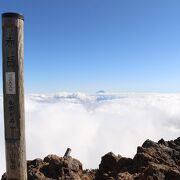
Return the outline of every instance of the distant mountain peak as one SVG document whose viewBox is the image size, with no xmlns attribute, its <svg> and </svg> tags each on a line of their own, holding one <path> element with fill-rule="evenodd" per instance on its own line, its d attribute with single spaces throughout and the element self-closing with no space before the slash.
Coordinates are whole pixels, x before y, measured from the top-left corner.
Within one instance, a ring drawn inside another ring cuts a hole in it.
<svg viewBox="0 0 180 180">
<path fill-rule="evenodd" d="M 106 92 L 104 90 L 100 90 L 95 93 L 97 94 L 104 94 Z"/>
</svg>

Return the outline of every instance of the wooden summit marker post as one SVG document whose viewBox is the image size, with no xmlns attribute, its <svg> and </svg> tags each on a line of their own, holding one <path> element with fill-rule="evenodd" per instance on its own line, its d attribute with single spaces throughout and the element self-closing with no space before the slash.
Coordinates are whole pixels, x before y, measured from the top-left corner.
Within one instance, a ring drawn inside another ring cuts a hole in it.
<svg viewBox="0 0 180 180">
<path fill-rule="evenodd" d="M 23 86 L 24 78 L 24 19 L 22 15 L 15 13 L 3 13 L 2 16 L 2 32 L 3 40 L 2 38 L 3 56 L 3 83 L 4 105 L 4 113 L 5 135 L 6 161 L 7 179 L 10 180 L 26 180 L 27 178 L 26 158 L 25 145 L 25 128 L 24 105 L 24 84 Z"/>
</svg>

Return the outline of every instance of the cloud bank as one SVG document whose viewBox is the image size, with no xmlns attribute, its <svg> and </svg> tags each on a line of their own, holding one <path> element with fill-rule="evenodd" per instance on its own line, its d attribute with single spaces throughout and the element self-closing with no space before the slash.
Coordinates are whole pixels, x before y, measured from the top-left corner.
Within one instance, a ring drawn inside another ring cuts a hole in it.
<svg viewBox="0 0 180 180">
<path fill-rule="evenodd" d="M 27 155 L 27 159 L 42 158 L 49 154 L 56 154 L 60 156 L 63 156 L 68 146 L 72 149 L 72 156 L 79 159 L 83 164 L 85 168 L 94 168 L 98 167 L 101 156 L 110 151 L 112 151 L 117 154 L 133 157 L 136 151 L 136 147 L 141 144 L 148 138 L 156 141 L 163 137 L 164 139 L 168 140 L 176 138 L 180 135 L 180 94 L 149 94 L 127 93 L 106 93 L 102 92 L 94 94 L 72 93 L 61 92 L 63 93 L 49 94 L 35 94 L 27 95 L 25 100 L 26 114 L 26 133 Z M 1 159 L 0 168 L 0 175 L 5 171 L 4 139 L 3 132 L 4 130 L 2 110 L 2 96 L 0 96 L 0 155 Z"/>
</svg>

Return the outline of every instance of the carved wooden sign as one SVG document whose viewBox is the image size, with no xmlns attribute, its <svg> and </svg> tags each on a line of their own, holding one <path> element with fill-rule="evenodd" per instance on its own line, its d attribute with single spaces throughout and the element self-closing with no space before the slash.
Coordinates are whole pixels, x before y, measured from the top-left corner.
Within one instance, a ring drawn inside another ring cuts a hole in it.
<svg viewBox="0 0 180 180">
<path fill-rule="evenodd" d="M 3 51 L 3 83 L 4 105 L 4 116 L 5 134 L 6 156 L 6 162 L 7 176 L 8 180 L 10 179 L 19 180 L 26 180 L 27 178 L 25 144 L 25 128 L 24 105 L 24 53 L 24 21 L 23 16 L 16 13 L 3 13 L 2 16 L 2 25 L 3 39 L 2 43 Z"/>
</svg>

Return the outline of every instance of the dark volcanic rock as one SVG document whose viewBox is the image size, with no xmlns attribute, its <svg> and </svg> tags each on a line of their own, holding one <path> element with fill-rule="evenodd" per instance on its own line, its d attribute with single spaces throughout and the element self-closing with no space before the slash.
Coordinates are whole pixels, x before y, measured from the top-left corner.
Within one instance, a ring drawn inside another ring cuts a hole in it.
<svg viewBox="0 0 180 180">
<path fill-rule="evenodd" d="M 48 155 L 48 156 L 43 159 L 45 160 L 39 160 L 28 161 L 28 179 L 70 179 L 82 179 L 80 178 L 82 175 L 82 165 L 79 160 L 74 159 L 71 157 L 60 157 L 56 155 Z"/>
<path fill-rule="evenodd" d="M 113 170 L 114 170 L 119 158 L 119 157 L 114 154 L 111 152 L 108 153 L 101 158 L 101 162 L 99 166 L 99 169 L 96 175 L 96 179 L 101 180 L 101 179 L 103 180 L 104 179 L 111 178 L 112 174 L 113 174 Z"/>
<path fill-rule="evenodd" d="M 49 155 L 45 157 L 44 160 L 40 159 L 36 159 L 31 161 L 27 161 L 27 172 L 28 180 L 79 180 L 83 179 L 85 180 L 87 179 L 83 178 L 83 171 L 81 162 L 69 156 L 67 157 L 60 157 L 56 155 Z M 2 176 L 2 180 L 7 180 L 6 173 Z M 87 173 L 86 177 L 90 176 L 92 173 L 88 175 L 88 173 Z M 86 180 L 91 180 L 90 178 Z"/>
<path fill-rule="evenodd" d="M 120 156 L 120 155 L 117 156 L 111 152 L 108 153 L 101 158 L 101 162 L 98 170 L 83 170 L 81 162 L 69 156 L 67 157 L 61 157 L 54 155 L 49 155 L 43 159 L 36 159 L 31 161 L 27 161 L 28 175 L 28 180 L 180 180 L 180 137 L 172 141 L 166 141 L 162 139 L 156 143 L 150 140 L 146 140 L 142 146 L 137 147 L 137 152 L 133 159 Z M 7 180 L 6 173 L 2 176 L 2 180 Z"/>
<path fill-rule="evenodd" d="M 102 157 L 101 164 L 99 166 L 99 171 L 105 172 L 109 172 L 113 170 L 117 163 L 118 159 L 118 157 L 116 155 L 111 152 L 108 153 Z"/>
<path fill-rule="evenodd" d="M 171 141 L 165 141 L 162 139 L 157 143 L 150 140 L 146 140 L 141 147 L 137 147 L 137 152 L 133 159 L 129 158 L 122 157 L 118 157 L 112 153 L 109 153 L 102 157 L 101 162 L 99 166 L 99 170 L 97 170 L 95 179 L 100 180 L 112 179 L 117 180 L 133 180 L 131 179 L 140 180 L 148 180 L 146 179 L 153 180 L 180 180 L 180 138 L 175 139 L 177 140 Z"/>
<path fill-rule="evenodd" d="M 118 174 L 116 173 L 121 173 L 125 172 L 129 171 L 127 172 L 132 172 L 133 168 L 133 160 L 131 158 L 127 158 L 123 157 L 119 159 L 115 167 L 114 172 L 114 173 Z"/>
</svg>

